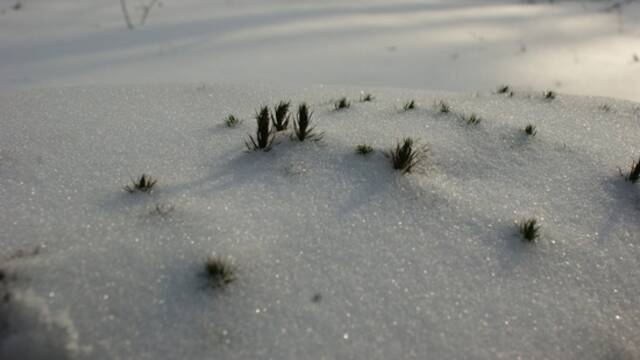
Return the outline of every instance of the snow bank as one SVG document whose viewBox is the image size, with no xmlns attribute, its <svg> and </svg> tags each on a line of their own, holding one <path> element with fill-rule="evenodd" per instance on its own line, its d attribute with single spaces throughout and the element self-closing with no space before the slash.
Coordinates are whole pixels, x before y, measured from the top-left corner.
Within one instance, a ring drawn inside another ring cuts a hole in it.
<svg viewBox="0 0 640 360">
<path fill-rule="evenodd" d="M 553 358 L 571 359 L 636 358 L 640 353 L 640 306 L 639 189 L 617 174 L 640 155 L 638 104 L 608 99 L 564 96 L 545 102 L 540 93 L 517 90 L 512 98 L 491 93 L 459 94 L 393 89 L 326 87 L 290 88 L 226 85 L 165 85 L 128 87 L 116 86 L 34 90 L 0 95 L 0 219 L 2 256 L 39 243 L 46 245 L 37 260 L 21 267 L 35 295 L 24 295 L 16 306 L 38 309 L 19 316 L 28 337 L 63 357 L 80 343 L 92 348 L 92 359 L 149 359 L 352 358 L 356 359 Z M 320 143 L 299 143 L 280 133 L 272 152 L 245 152 L 244 141 L 254 130 L 253 112 L 262 104 L 273 104 L 282 99 L 312 104 L 317 130 L 325 133 Z M 393 171 L 382 153 L 407 135 L 430 147 L 427 158 L 418 172 L 404 177 Z M 200 275 L 205 257 L 212 254 L 231 256 L 238 267 L 237 281 L 221 292 L 208 290 Z M 531 215 L 542 221 L 542 238 L 535 244 L 522 243 L 514 223 Z M 152 194 L 129 195 L 121 188 L 144 172 L 159 180 Z M 350 109 L 333 111 L 332 100 L 344 96 L 354 100 Z M 458 114 L 478 113 L 483 122 L 472 127 L 459 119 Z M 222 122 L 230 112 L 245 120 L 237 128 L 227 128 Z M 354 153 L 356 144 L 369 143 L 376 151 L 366 158 Z M 432 104 L 446 100 L 454 113 L 440 115 Z M 402 104 L 411 98 L 419 102 L 416 111 L 402 112 Z M 362 89 L 376 96 L 372 103 L 356 102 Z M 538 127 L 537 136 L 528 138 L 522 129 L 530 123 Z M 153 211 L 157 203 L 174 207 L 164 216 Z M 51 315 L 67 312 L 66 321 Z"/>
</svg>

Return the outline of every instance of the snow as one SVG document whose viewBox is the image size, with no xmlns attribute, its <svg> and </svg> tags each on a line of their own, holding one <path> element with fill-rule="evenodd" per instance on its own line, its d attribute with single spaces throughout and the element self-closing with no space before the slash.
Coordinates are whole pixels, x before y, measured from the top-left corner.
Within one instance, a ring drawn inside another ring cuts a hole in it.
<svg viewBox="0 0 640 360">
<path fill-rule="evenodd" d="M 28 290 L 26 293 L 12 293 L 11 301 L 0 304 L 0 317 L 6 321 L 6 329 L 1 329 L 8 332 L 0 347 L 0 358 L 5 359 L 66 359 L 69 353 L 88 353 L 90 349 L 80 349 L 77 344 L 77 334 L 69 318 L 64 313 L 54 317 L 49 311 L 45 301 Z"/>
<path fill-rule="evenodd" d="M 259 0 L 165 0 L 151 10 L 145 25 L 127 31 L 118 0 L 24 0 L 21 11 L 10 10 L 16 0 L 0 0 L 0 89 L 8 90 L 92 84 L 135 84 L 189 82 L 216 82 L 286 84 L 305 86 L 320 84 L 390 87 L 458 91 L 485 91 L 504 83 L 532 90 L 553 89 L 564 93 L 613 97 L 640 101 L 640 62 L 632 60 L 634 55 L 640 56 L 640 6 L 637 2 L 624 6 L 621 12 L 605 11 L 611 1 L 577 1 L 529 4 L 518 0 L 328 0 L 321 1 Z M 140 5 L 149 1 L 127 0 L 134 23 L 140 16 Z"/>
<path fill-rule="evenodd" d="M 0 360 L 165 359 L 634 359 L 640 357 L 640 221 L 640 188 L 621 177 L 640 154 L 640 62 L 640 2 L 631 2 L 618 10 L 606 11 L 615 1 L 604 1 L 410 0 L 188 0 L 156 2 L 143 26 L 137 25 L 143 2 L 127 1 L 135 29 L 127 29 L 117 0 L 23 0 L 21 10 L 12 10 L 15 0 L 0 0 Z M 247 152 L 244 142 L 255 132 L 255 111 L 284 99 L 309 103 L 320 142 L 299 142 L 280 132 L 270 152 Z M 384 153 L 408 135 L 429 150 L 416 172 L 404 175 L 394 171 Z M 208 256 L 221 256 L 237 268 L 236 280 L 223 289 L 210 289 L 202 272 Z M 516 224 L 532 216 L 541 222 L 541 237 L 536 243 L 523 243 Z M 159 181 L 151 193 L 128 194 L 123 188 L 144 173 Z M 351 108 L 334 112 L 333 101 L 346 95 L 352 102 Z M 357 144 L 370 144 L 376 151 L 366 157 L 355 153 Z M 478 125 L 466 124 L 459 116 L 475 113 L 483 119 Z M 444 100 L 452 107 L 452 114 L 439 114 L 435 103 Z M 223 120 L 232 113 L 244 121 L 230 129 Z M 511 85 L 515 95 L 494 93 L 503 84 Z M 402 112 L 402 105 L 415 98 L 417 110 Z M 553 101 L 543 99 L 543 89 L 560 93 Z M 522 129 L 535 124 L 537 136 L 527 136 Z M 375 95 L 374 102 L 357 101 L 365 92 Z"/>
<path fill-rule="evenodd" d="M 109 85 L 27 90 L 2 93 L 0 187 L 3 268 L 16 276 L 7 285 L 13 293 L 30 295 L 8 303 L 38 310 L 13 320 L 8 332 L 20 343 L 36 336 L 43 342 L 32 342 L 33 359 L 153 359 L 348 358 L 365 359 L 482 358 L 636 358 L 640 352 L 640 306 L 639 191 L 619 175 L 638 155 L 639 112 L 637 102 L 564 95 L 547 102 L 540 93 L 516 88 L 514 97 L 486 92 L 460 94 L 419 90 L 333 86 L 245 86 L 219 83 L 201 85 Z M 322 142 L 299 143 L 280 133 L 271 152 L 247 152 L 243 142 L 256 127 L 252 116 L 261 104 L 272 105 L 283 98 L 312 105 L 316 130 L 325 133 Z M 418 172 L 403 176 L 393 170 L 383 152 L 408 135 L 430 149 Z M 208 289 L 201 274 L 205 257 L 213 254 L 230 258 L 237 267 L 237 280 L 221 291 Z M 542 237 L 535 245 L 522 242 L 515 222 L 534 215 L 542 222 Z M 159 179 L 152 194 L 128 194 L 122 188 L 142 172 Z M 331 101 L 345 95 L 353 101 L 350 109 L 334 111 Z M 366 158 L 354 153 L 356 144 L 370 143 L 377 150 Z M 478 125 L 467 125 L 456 116 L 474 112 L 484 119 Z M 222 122 L 230 112 L 245 120 L 237 128 L 227 128 Z M 434 104 L 442 99 L 451 105 L 453 114 L 437 114 Z M 419 105 L 415 111 L 401 112 L 402 103 L 413 98 Z M 528 138 L 522 129 L 530 122 L 538 127 L 538 135 Z M 363 90 L 376 96 L 372 103 L 356 102 Z M 65 350 L 58 356 L 38 356 L 39 349 Z M 2 341 L 0 355 L 12 351 L 11 343 Z M 164 215 L 153 211 L 157 204 L 173 210 Z M 58 325 L 68 330 L 46 338 Z M 603 103 L 613 106 L 609 113 L 599 108 Z"/>
</svg>

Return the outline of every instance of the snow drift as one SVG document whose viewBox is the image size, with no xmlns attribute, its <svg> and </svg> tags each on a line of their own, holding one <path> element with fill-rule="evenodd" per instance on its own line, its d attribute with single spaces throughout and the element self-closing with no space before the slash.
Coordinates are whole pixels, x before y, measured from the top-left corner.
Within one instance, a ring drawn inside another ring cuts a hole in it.
<svg viewBox="0 0 640 360">
<path fill-rule="evenodd" d="M 356 359 L 551 358 L 575 359 L 634 358 L 640 354 L 640 307 L 639 188 L 618 175 L 640 154 L 638 104 L 602 98 L 560 96 L 549 102 L 539 93 L 516 90 L 513 97 L 493 93 L 459 94 L 393 89 L 330 87 L 286 88 L 218 84 L 84 87 L 34 90 L 0 95 L 0 219 L 2 256 L 39 243 L 46 247 L 32 260 L 14 266 L 25 281 L 14 286 L 32 291 L 20 296 L 10 316 L 21 326 L 0 344 L 3 353 L 22 351 L 24 342 L 43 344 L 29 349 L 71 358 L 78 347 L 92 348 L 92 359 L 145 359 L 352 358 Z M 272 106 L 282 99 L 311 104 L 314 125 L 324 136 L 321 142 L 293 142 L 287 132 L 278 134 L 271 152 L 247 152 L 243 141 L 255 131 L 254 112 L 262 105 Z M 408 135 L 429 149 L 418 171 L 404 176 L 393 170 L 383 153 Z M 233 257 L 238 279 L 222 291 L 209 290 L 200 275 L 205 257 L 212 254 Z M 522 242 L 515 222 L 534 216 L 541 221 L 541 238 L 534 245 Z M 122 189 L 143 172 L 159 180 L 152 194 L 129 194 Z M 349 109 L 334 112 L 332 102 L 344 95 L 353 101 Z M 368 144 L 376 150 L 366 158 L 354 153 L 357 144 Z M 245 121 L 230 129 L 222 123 L 230 112 Z M 470 126 L 459 115 L 476 113 L 483 121 Z M 433 104 L 444 99 L 453 111 L 442 115 Z M 358 103 L 361 89 L 375 95 L 374 102 Z M 415 98 L 418 109 L 402 112 L 402 103 Z M 539 130 L 533 138 L 523 132 L 528 123 Z M 157 204 L 173 211 L 155 212 Z"/>
</svg>

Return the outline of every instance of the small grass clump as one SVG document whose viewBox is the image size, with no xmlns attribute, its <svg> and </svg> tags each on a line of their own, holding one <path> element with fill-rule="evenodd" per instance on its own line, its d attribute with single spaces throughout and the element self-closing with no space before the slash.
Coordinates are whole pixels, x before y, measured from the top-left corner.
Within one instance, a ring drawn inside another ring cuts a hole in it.
<svg viewBox="0 0 640 360">
<path fill-rule="evenodd" d="M 619 170 L 622 176 L 624 176 L 627 181 L 629 181 L 634 184 L 638 182 L 639 179 L 640 181 L 640 159 L 636 162 L 637 161 L 632 161 L 629 172 L 626 176 L 622 174 L 622 170 Z"/>
<path fill-rule="evenodd" d="M 417 105 L 415 101 L 416 100 L 410 100 L 403 105 L 403 109 L 405 112 L 408 111 L 416 109 Z"/>
<path fill-rule="evenodd" d="M 530 124 L 526 126 L 524 130 L 526 134 L 530 136 L 534 136 L 537 134 L 537 130 L 535 125 Z"/>
<path fill-rule="evenodd" d="M 356 146 L 356 153 L 360 155 L 367 155 L 373 152 L 375 150 L 369 145 L 365 144 L 361 144 Z"/>
<path fill-rule="evenodd" d="M 151 177 L 146 175 L 147 174 L 143 174 L 136 180 L 132 178 L 132 184 L 128 185 L 123 188 L 129 193 L 142 192 L 147 193 L 151 192 L 157 181 Z"/>
<path fill-rule="evenodd" d="M 227 285 L 236 280 L 236 268 L 228 259 L 218 256 L 212 256 L 207 258 L 204 265 L 205 267 L 205 276 L 207 277 L 208 283 L 211 288 L 222 288 Z"/>
<path fill-rule="evenodd" d="M 242 121 L 233 115 L 231 113 L 225 120 L 224 122 L 227 127 L 232 128 L 233 128 L 239 125 Z"/>
<path fill-rule="evenodd" d="M 550 101 L 555 99 L 557 95 L 554 91 L 553 91 L 550 90 L 543 93 L 543 98 Z"/>
<path fill-rule="evenodd" d="M 540 237 L 540 232 L 539 234 L 540 227 L 536 218 L 532 218 L 522 220 L 518 227 L 519 227 L 519 231 L 522 236 L 524 241 L 533 242 Z"/>
<path fill-rule="evenodd" d="M 360 102 L 370 102 L 374 100 L 374 96 L 372 94 L 369 93 L 361 95 L 360 100 Z"/>
<path fill-rule="evenodd" d="M 351 104 L 346 97 L 342 97 L 342 98 L 334 102 L 334 110 L 337 111 L 349 108 L 351 105 Z"/>
<path fill-rule="evenodd" d="M 286 101 L 280 101 L 274 108 L 274 115 L 271 115 L 271 120 L 274 127 L 276 131 L 285 131 L 288 127 L 291 115 L 289 112 L 290 102 Z"/>
<path fill-rule="evenodd" d="M 510 92 L 510 86 L 506 85 L 500 85 L 497 90 L 497 94 L 505 94 Z"/>
<path fill-rule="evenodd" d="M 393 169 L 401 171 L 403 174 L 410 173 L 419 162 L 424 158 L 425 148 L 421 147 L 416 147 L 415 141 L 409 137 L 404 139 L 393 148 L 386 154 L 391 160 Z"/>
<path fill-rule="evenodd" d="M 256 151 L 260 150 L 267 151 L 271 150 L 274 140 L 275 136 L 274 132 L 270 128 L 270 116 L 268 107 L 264 106 L 257 112 L 255 116 L 257 124 L 256 137 L 250 135 L 249 138 L 250 142 L 246 141 L 245 140 L 245 144 L 250 151 Z"/>
<path fill-rule="evenodd" d="M 598 107 L 601 111 L 606 112 L 611 112 L 613 109 L 611 105 L 606 103 L 604 104 L 602 104 Z"/>
<path fill-rule="evenodd" d="M 300 141 L 304 141 L 308 139 L 318 141 L 322 138 L 322 134 L 318 134 L 314 132 L 314 127 L 310 127 L 313 112 L 309 110 L 307 103 L 303 103 L 299 105 L 296 120 L 294 123 L 294 134 L 291 136 L 296 138 Z"/>
<path fill-rule="evenodd" d="M 471 125 L 475 125 L 479 124 L 482 120 L 479 116 L 474 113 L 470 114 L 472 115 L 462 115 L 461 117 L 467 124 Z"/>
<path fill-rule="evenodd" d="M 448 114 L 451 112 L 451 108 L 450 105 L 443 100 L 441 100 L 437 103 L 438 111 L 439 113 L 444 114 Z"/>
</svg>

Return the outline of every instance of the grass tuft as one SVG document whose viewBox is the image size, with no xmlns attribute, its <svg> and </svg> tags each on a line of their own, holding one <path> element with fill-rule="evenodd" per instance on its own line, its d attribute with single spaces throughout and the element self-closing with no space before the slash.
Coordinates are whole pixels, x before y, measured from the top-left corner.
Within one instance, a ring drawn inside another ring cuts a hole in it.
<svg viewBox="0 0 640 360">
<path fill-rule="evenodd" d="M 634 184 L 638 182 L 639 179 L 640 181 L 640 159 L 636 162 L 637 161 L 632 161 L 629 172 L 625 177 L 626 180 L 629 181 Z M 623 175 L 621 170 L 619 170 L 622 176 Z"/>
<path fill-rule="evenodd" d="M 462 115 L 461 117 L 467 124 L 471 125 L 475 125 L 479 124 L 482 120 L 479 116 L 474 113 L 470 114 L 472 115 Z"/>
<path fill-rule="evenodd" d="M 351 105 L 351 104 L 346 97 L 343 97 L 337 101 L 334 102 L 334 110 L 337 111 L 349 108 Z"/>
<path fill-rule="evenodd" d="M 530 136 L 534 136 L 537 134 L 537 130 L 535 125 L 530 124 L 526 126 L 524 130 L 526 134 Z"/>
<path fill-rule="evenodd" d="M 519 225 L 519 231 L 522 236 L 524 241 L 533 242 L 540 237 L 540 232 L 539 234 L 540 226 L 538 223 L 537 219 L 533 218 L 523 219 Z"/>
<path fill-rule="evenodd" d="M 322 138 L 322 134 L 318 134 L 314 132 L 314 127 L 310 127 L 313 112 L 309 110 L 307 103 L 303 103 L 299 105 L 296 120 L 294 123 L 294 134 L 292 134 L 292 138 L 295 137 L 300 141 L 311 140 L 318 141 Z"/>
<path fill-rule="evenodd" d="M 361 144 L 356 146 L 356 153 L 360 155 L 367 155 L 373 152 L 375 150 L 369 145 L 365 144 Z"/>
<path fill-rule="evenodd" d="M 416 100 L 410 100 L 403 105 L 403 109 L 404 111 L 408 111 L 416 109 L 417 105 L 415 101 Z"/>
<path fill-rule="evenodd" d="M 602 104 L 598 107 L 601 111 L 606 112 L 610 112 L 614 109 L 613 108 L 610 104 L 604 103 L 606 104 Z"/>
<path fill-rule="evenodd" d="M 208 283 L 211 288 L 222 288 L 236 280 L 236 268 L 229 260 L 218 256 L 211 256 L 205 260 L 205 274 L 208 280 Z"/>
<path fill-rule="evenodd" d="M 289 112 L 290 102 L 286 101 L 280 101 L 274 108 L 274 115 L 271 115 L 271 120 L 274 127 L 276 131 L 285 131 L 288 127 L 291 115 Z"/>
<path fill-rule="evenodd" d="M 256 138 L 250 135 L 249 138 L 250 142 L 246 141 L 245 140 L 245 144 L 250 151 L 256 151 L 260 150 L 267 151 L 271 150 L 274 141 L 275 135 L 274 131 L 270 130 L 270 116 L 268 107 L 264 106 L 256 113 L 255 118 L 257 123 Z"/>
<path fill-rule="evenodd" d="M 550 90 L 543 93 L 543 98 L 550 101 L 555 99 L 557 95 L 554 91 L 553 91 Z"/>
<path fill-rule="evenodd" d="M 239 125 L 242 121 L 233 115 L 231 113 L 224 121 L 226 126 L 230 128 L 233 128 Z"/>
<path fill-rule="evenodd" d="M 131 193 L 140 192 L 144 192 L 146 193 L 151 192 L 157 181 L 149 176 L 142 174 L 141 177 L 136 180 L 132 179 L 131 182 L 133 183 L 124 187 L 127 192 Z"/>
<path fill-rule="evenodd" d="M 360 102 L 370 102 L 374 100 L 374 96 L 372 94 L 369 93 L 361 95 L 360 100 Z"/>
<path fill-rule="evenodd" d="M 497 90 L 497 94 L 505 94 L 510 92 L 510 86 L 506 85 L 500 85 Z"/>
<path fill-rule="evenodd" d="M 404 174 L 412 172 L 414 168 L 424 157 L 426 149 L 423 147 L 416 147 L 415 141 L 411 138 L 405 138 L 387 153 L 385 155 L 391 159 L 393 169 L 401 171 Z"/>
<path fill-rule="evenodd" d="M 443 114 L 447 114 L 451 112 L 451 108 L 450 105 L 443 100 L 441 100 L 437 103 L 438 111 L 439 113 Z"/>
</svg>

